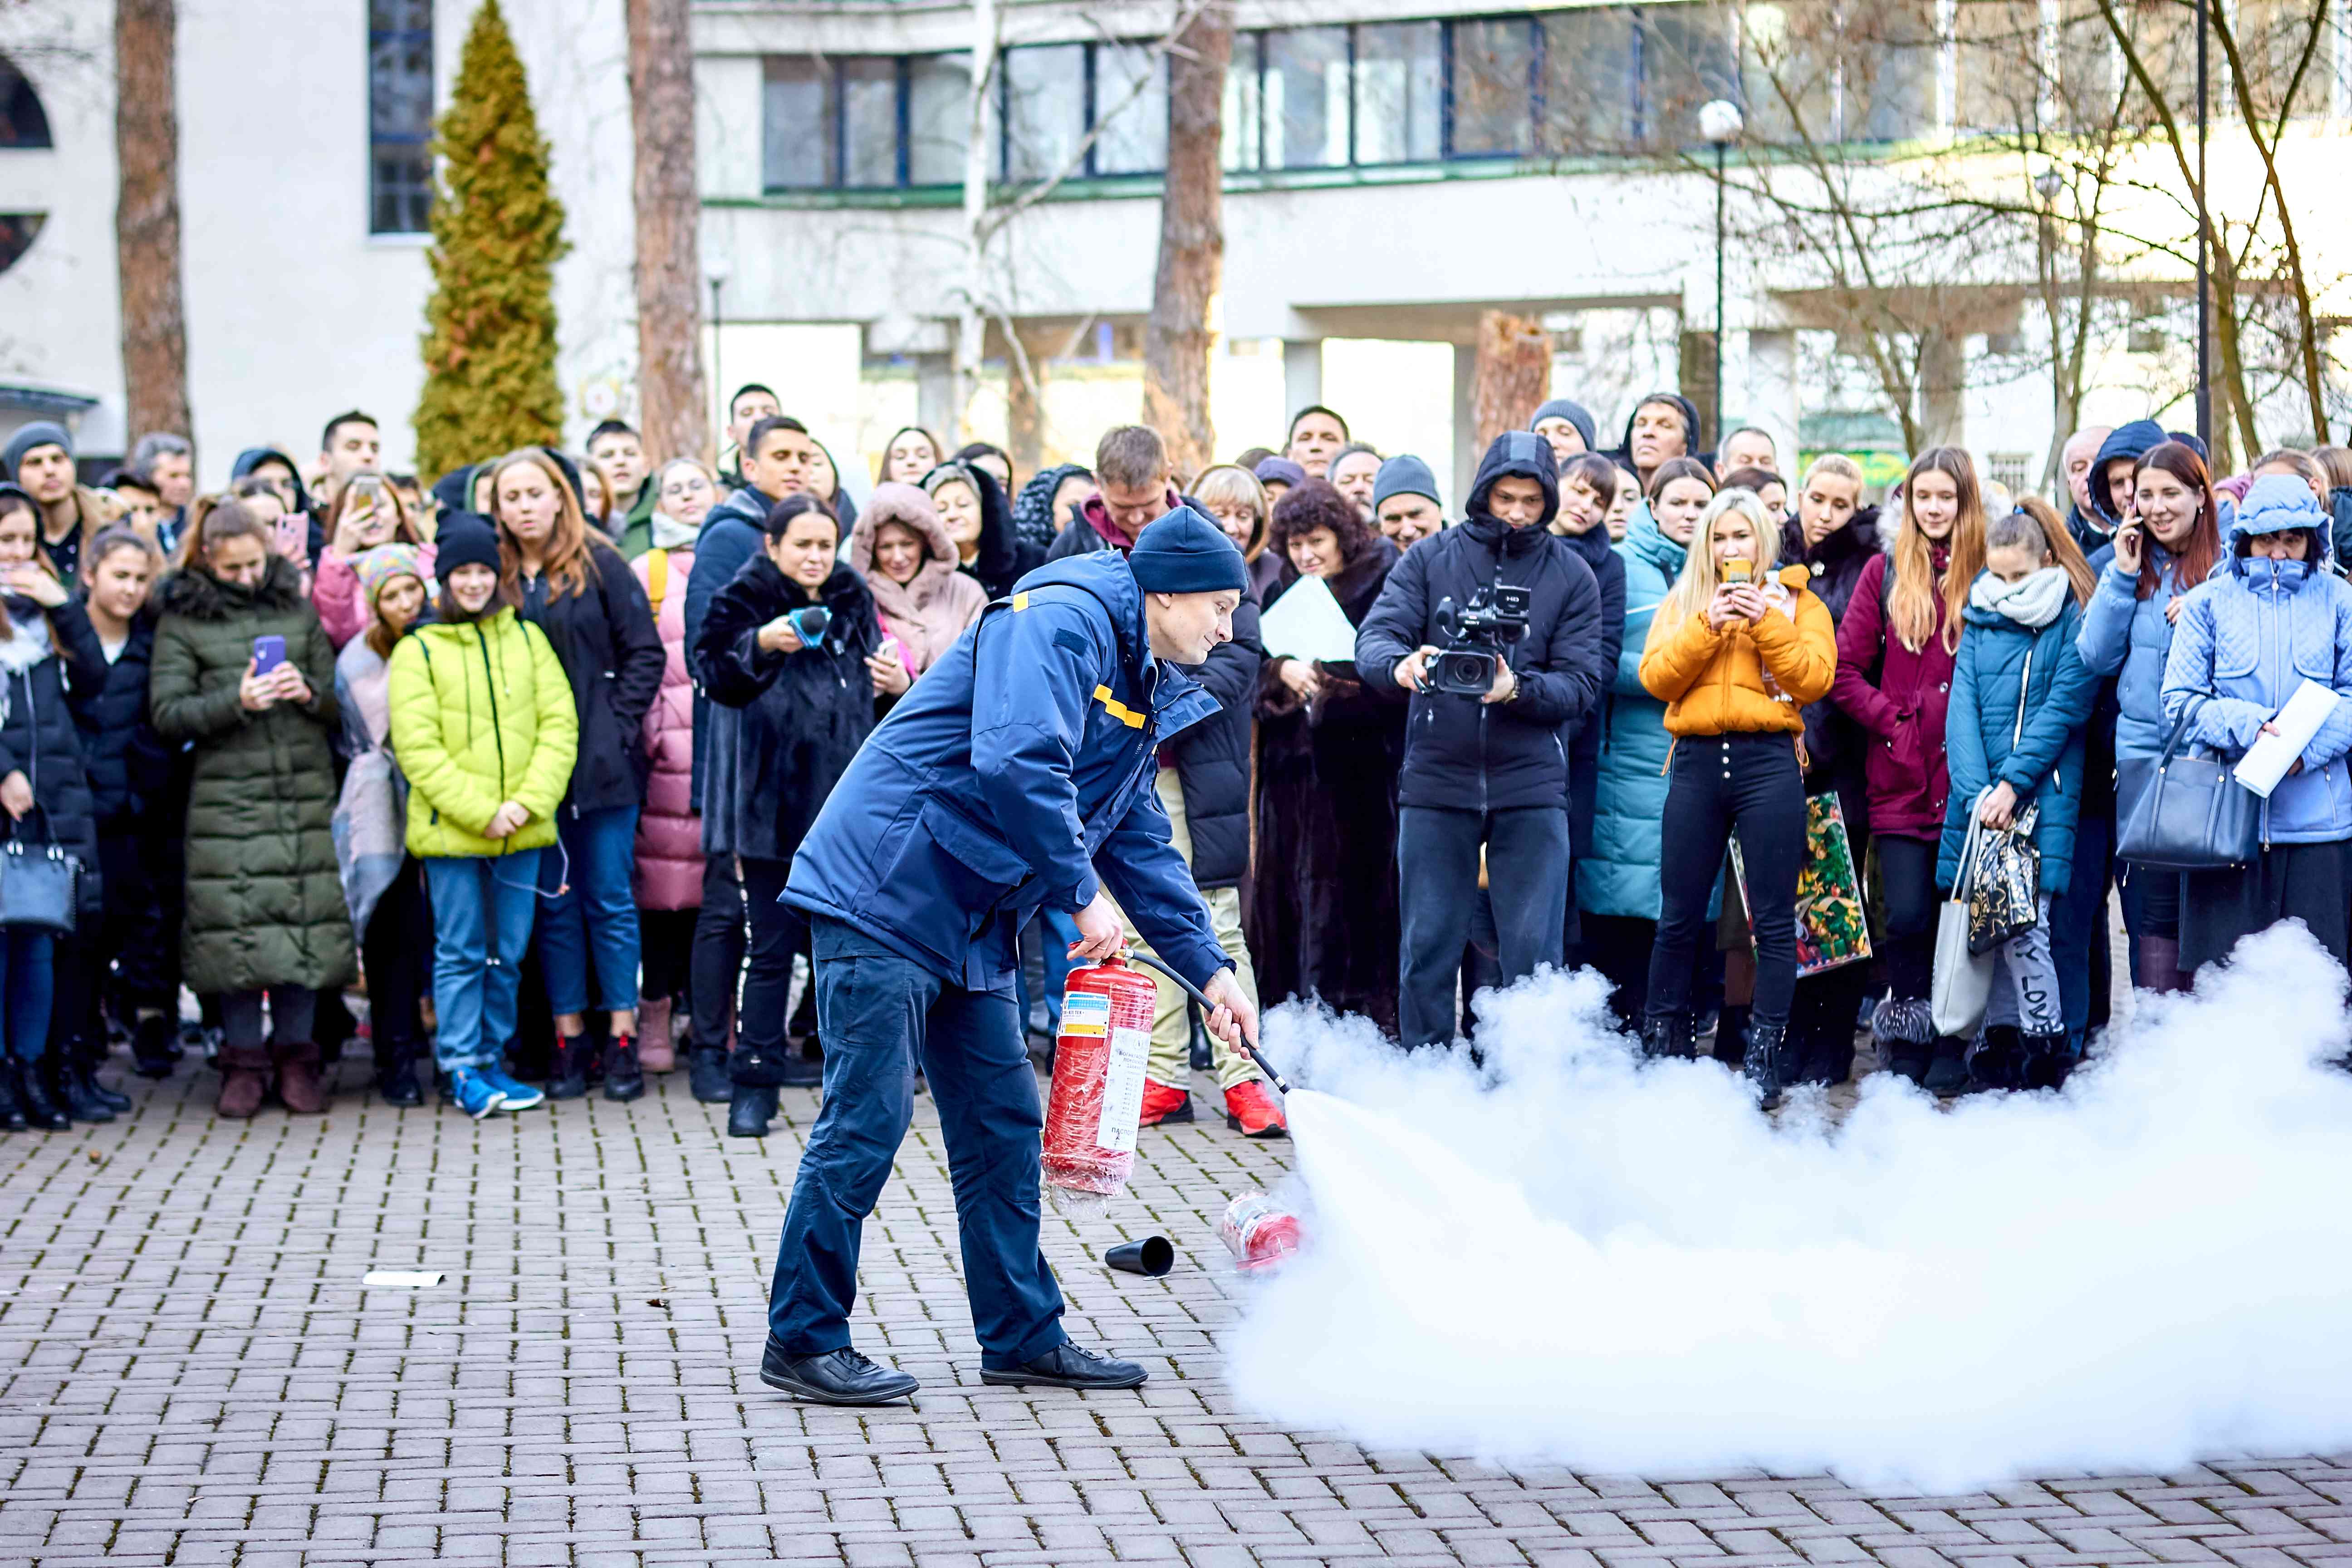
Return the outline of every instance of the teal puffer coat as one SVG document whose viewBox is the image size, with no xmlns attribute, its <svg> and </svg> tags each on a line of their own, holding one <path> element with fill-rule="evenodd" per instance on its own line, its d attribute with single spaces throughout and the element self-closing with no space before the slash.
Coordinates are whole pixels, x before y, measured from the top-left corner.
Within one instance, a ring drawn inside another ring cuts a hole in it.
<svg viewBox="0 0 2352 1568">
<path fill-rule="evenodd" d="M 1974 604 L 1965 610 L 1947 720 L 1946 746 L 1950 782 L 1936 878 L 1939 889 L 1951 889 L 1979 793 L 2008 782 L 2021 810 L 2030 800 L 2041 807 L 2035 834 L 2042 891 L 2053 897 L 2067 891 L 2084 781 L 2085 729 L 2100 679 L 2079 657 L 2077 646 L 2084 611 L 2070 597 L 2055 620 L 2037 632 Z"/>
<path fill-rule="evenodd" d="M 1637 504 L 1628 518 L 1626 538 L 1613 548 L 1624 563 L 1626 600 L 1621 646 L 1603 705 L 1591 850 L 1574 868 L 1578 908 L 1586 914 L 1657 920 L 1661 911 L 1660 874 L 1662 820 L 1669 783 L 1664 770 L 1672 740 L 1663 725 L 1666 705 L 1649 695 L 1638 677 L 1641 659 L 1654 612 L 1682 569 L 1687 551 L 1661 533 L 1645 504 Z"/>
</svg>

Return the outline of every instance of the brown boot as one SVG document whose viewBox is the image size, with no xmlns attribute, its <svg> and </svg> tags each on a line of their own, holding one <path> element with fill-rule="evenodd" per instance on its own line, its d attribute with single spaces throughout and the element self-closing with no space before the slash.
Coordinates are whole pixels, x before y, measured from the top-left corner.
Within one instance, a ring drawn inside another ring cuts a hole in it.
<svg viewBox="0 0 2352 1568">
<path fill-rule="evenodd" d="M 264 1047 L 242 1047 L 223 1046 L 218 1054 L 218 1066 L 223 1080 L 216 1106 L 216 1115 L 231 1119 L 249 1119 L 258 1110 L 267 1094 L 269 1052 Z"/>
<path fill-rule="evenodd" d="M 320 1047 L 311 1041 L 276 1045 L 272 1052 L 278 1068 L 279 1096 L 289 1112 L 313 1114 L 323 1112 L 327 1106 L 327 1092 L 321 1077 Z"/>
<path fill-rule="evenodd" d="M 638 1011 L 637 1045 L 639 1065 L 644 1072 L 667 1073 L 675 1069 L 676 1058 L 671 1032 L 672 999 L 643 997 L 640 1001 Z"/>
</svg>

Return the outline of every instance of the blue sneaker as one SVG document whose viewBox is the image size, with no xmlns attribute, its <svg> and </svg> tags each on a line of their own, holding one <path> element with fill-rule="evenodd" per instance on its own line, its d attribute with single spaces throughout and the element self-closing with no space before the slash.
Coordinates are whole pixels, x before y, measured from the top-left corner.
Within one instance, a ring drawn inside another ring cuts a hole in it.
<svg viewBox="0 0 2352 1568">
<path fill-rule="evenodd" d="M 475 1120 L 486 1119 L 506 1103 L 504 1095 L 488 1080 L 487 1075 L 476 1069 L 456 1068 L 446 1074 L 443 1086 L 444 1102 L 455 1102 Z"/>
<path fill-rule="evenodd" d="M 508 1075 L 501 1067 L 492 1066 L 478 1069 L 478 1076 L 502 1098 L 502 1110 L 515 1111 L 540 1107 L 546 1101 L 544 1092 Z"/>
</svg>

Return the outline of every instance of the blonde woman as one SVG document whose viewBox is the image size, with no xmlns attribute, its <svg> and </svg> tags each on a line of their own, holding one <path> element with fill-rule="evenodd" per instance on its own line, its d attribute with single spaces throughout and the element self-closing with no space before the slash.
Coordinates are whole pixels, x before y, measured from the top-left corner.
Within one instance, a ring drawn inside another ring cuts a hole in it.
<svg viewBox="0 0 2352 1568">
<path fill-rule="evenodd" d="M 1267 550 L 1272 507 L 1265 488 L 1249 469 L 1234 464 L 1217 464 L 1203 470 L 1192 489 L 1191 495 L 1243 552 L 1249 569 L 1255 594 L 1263 604 L 1281 574 L 1283 555 Z"/>
<path fill-rule="evenodd" d="M 1647 1055 L 1692 1055 L 1696 1037 L 1689 994 L 1693 954 L 1710 926 L 1709 903 L 1730 834 L 1738 833 L 1756 951 L 1753 1011 L 1743 1067 L 1769 1108 L 1779 1100 L 1782 1049 L 1796 980 L 1795 893 L 1806 837 L 1805 798 L 1797 753 L 1805 705 L 1827 694 L 1836 671 L 1835 627 L 1827 608 L 1806 586 L 1811 573 L 1801 565 L 1776 574 L 1780 539 L 1754 492 L 1733 488 L 1718 494 L 1703 513 L 1683 570 L 1652 620 L 1639 669 L 1643 688 L 1667 705 L 1664 724 L 1674 740 L 1662 834 L 1661 915 L 1652 955 L 1643 1039 Z"/>
<path fill-rule="evenodd" d="M 1940 1092 L 1958 1092 L 1968 1081 L 1959 1041 L 1935 1037 L 1929 1014 L 1936 902 L 1934 867 L 1949 792 L 1945 747 L 1946 713 L 1968 595 L 1985 559 L 1985 521 L 1972 462 L 1965 449 L 1946 447 L 1919 455 L 1905 476 L 1891 550 L 1866 563 L 1838 630 L 1839 658 L 1833 700 L 1864 732 L 1869 816 L 1885 915 L 1884 954 L 1893 994 L 1873 1020 L 1883 1058 L 1892 1070 Z"/>
</svg>

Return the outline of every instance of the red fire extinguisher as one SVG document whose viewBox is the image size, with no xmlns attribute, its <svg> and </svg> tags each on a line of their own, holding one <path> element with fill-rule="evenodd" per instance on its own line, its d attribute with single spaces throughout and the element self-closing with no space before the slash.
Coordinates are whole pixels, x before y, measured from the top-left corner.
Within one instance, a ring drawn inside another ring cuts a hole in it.
<svg viewBox="0 0 2352 1568">
<path fill-rule="evenodd" d="M 1042 1170 L 1059 1204 L 1067 1196 L 1104 1203 L 1123 1190 L 1132 1167 L 1139 1132 L 1150 1035 L 1157 1006 L 1156 984 L 1116 955 L 1068 973 L 1043 1138 Z"/>
</svg>

